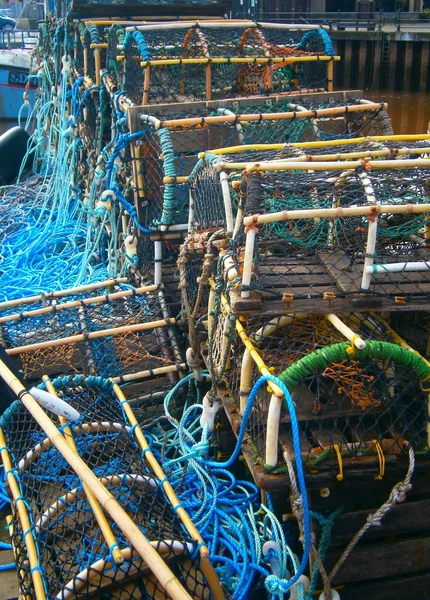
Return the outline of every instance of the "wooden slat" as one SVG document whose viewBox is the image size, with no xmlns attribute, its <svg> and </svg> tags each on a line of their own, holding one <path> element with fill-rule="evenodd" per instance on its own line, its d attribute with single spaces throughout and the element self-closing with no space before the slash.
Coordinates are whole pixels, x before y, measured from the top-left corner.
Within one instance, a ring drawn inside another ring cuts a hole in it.
<svg viewBox="0 0 430 600">
<path fill-rule="evenodd" d="M 365 580 L 369 581 L 382 578 L 414 573 L 430 569 L 430 538 L 419 538 L 379 544 L 364 544 L 355 548 L 342 567 L 334 580 L 335 585 Z M 329 569 L 335 562 L 341 551 L 329 550 L 325 563 Z M 411 599 L 415 596 L 405 596 Z"/>
<path fill-rule="evenodd" d="M 355 600 L 359 599 L 372 600 L 412 600 L 416 599 L 425 600 L 430 600 L 430 573 L 416 576 L 397 578 L 368 584 L 350 585 L 346 585 L 343 589 L 339 590 L 342 600 Z"/>
<path fill-rule="evenodd" d="M 382 522 L 381 526 L 369 529 L 363 538 L 365 540 L 377 538 L 381 538 L 388 535 L 410 533 L 418 532 L 426 530 L 430 530 L 430 499 L 420 501 L 408 502 L 393 507 L 385 517 Z M 341 514 L 336 520 L 332 533 L 331 540 L 331 544 L 347 544 L 351 538 L 361 527 L 365 522 L 368 515 L 377 509 L 365 510 Z"/>
</svg>

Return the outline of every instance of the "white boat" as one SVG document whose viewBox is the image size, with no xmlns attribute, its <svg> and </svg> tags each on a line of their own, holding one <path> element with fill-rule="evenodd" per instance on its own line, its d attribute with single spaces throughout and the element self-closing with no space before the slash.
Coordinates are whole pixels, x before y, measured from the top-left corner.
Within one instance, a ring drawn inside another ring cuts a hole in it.
<svg viewBox="0 0 430 600">
<path fill-rule="evenodd" d="M 23 94 L 27 85 L 31 60 L 30 53 L 24 49 L 0 49 L 0 119 L 17 119 L 20 109 L 23 104 Z M 30 90 L 29 95 L 30 106 L 34 104 L 35 96 L 36 79 Z M 28 114 L 24 111 L 23 117 Z"/>
</svg>

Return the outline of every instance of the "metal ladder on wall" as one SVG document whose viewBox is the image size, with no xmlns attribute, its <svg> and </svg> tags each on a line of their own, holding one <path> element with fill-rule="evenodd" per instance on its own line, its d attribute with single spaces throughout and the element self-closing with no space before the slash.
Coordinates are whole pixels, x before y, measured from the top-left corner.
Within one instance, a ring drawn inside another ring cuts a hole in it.
<svg viewBox="0 0 430 600">
<path fill-rule="evenodd" d="M 384 90 L 388 90 L 389 78 L 389 67 L 390 45 L 390 38 L 389 34 L 382 34 L 381 60 L 380 73 L 380 89 Z"/>
</svg>

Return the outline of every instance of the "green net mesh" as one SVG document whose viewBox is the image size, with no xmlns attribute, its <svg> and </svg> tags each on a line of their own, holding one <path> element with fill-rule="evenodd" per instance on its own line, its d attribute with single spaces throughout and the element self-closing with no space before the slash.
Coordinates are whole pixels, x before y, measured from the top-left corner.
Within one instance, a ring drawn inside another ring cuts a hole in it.
<svg viewBox="0 0 430 600">
<path fill-rule="evenodd" d="M 188 222 L 188 189 L 185 184 L 175 181 L 175 177 L 189 176 L 196 164 L 202 147 L 208 150 L 245 144 L 261 144 L 314 141 L 343 137 L 381 134 L 383 130 L 381 116 L 385 111 L 382 105 L 373 105 L 372 110 L 367 110 L 365 104 L 362 111 L 359 102 L 354 100 L 334 104 L 314 103 L 302 107 L 312 111 L 323 109 L 325 113 L 319 118 L 315 118 L 316 113 L 301 118 L 296 105 L 286 101 L 277 102 L 268 99 L 266 104 L 249 104 L 244 100 L 230 105 L 227 99 L 225 105 L 210 109 L 196 108 L 185 111 L 180 107 L 167 113 L 152 106 L 150 115 L 140 114 L 137 127 L 143 132 L 138 148 L 143 160 L 140 169 L 144 183 L 145 205 L 141 211 L 144 226 L 165 225 Z M 272 120 L 266 117 L 272 113 L 289 113 L 283 118 Z M 257 116 L 251 121 L 244 120 L 242 116 L 252 113 Z M 173 178 L 170 182 L 162 182 L 165 176 Z M 223 121 L 222 116 L 228 117 Z M 321 151 L 328 152 L 328 148 Z"/>
</svg>

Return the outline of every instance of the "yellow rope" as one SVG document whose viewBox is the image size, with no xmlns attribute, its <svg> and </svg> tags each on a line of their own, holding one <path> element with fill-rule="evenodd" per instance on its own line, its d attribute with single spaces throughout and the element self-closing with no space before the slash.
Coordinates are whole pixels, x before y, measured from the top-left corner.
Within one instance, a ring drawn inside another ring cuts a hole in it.
<svg viewBox="0 0 430 600">
<path fill-rule="evenodd" d="M 350 355 L 355 355 L 355 340 L 359 339 L 361 336 L 358 334 L 354 334 L 351 339 L 351 343 L 350 347 L 347 348 L 346 352 Z"/>
<path fill-rule="evenodd" d="M 376 480 L 380 480 L 384 477 L 385 471 L 385 459 L 382 448 L 378 440 L 373 440 L 376 449 L 378 454 L 379 464 L 379 475 L 374 478 Z"/>
<path fill-rule="evenodd" d="M 337 481 L 342 481 L 344 477 L 343 474 L 343 463 L 341 454 L 339 446 L 336 444 L 333 445 L 334 449 L 336 453 L 337 458 L 339 467 L 339 473 L 336 477 Z"/>
</svg>

